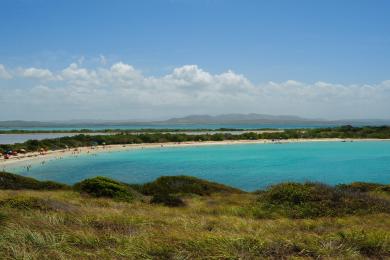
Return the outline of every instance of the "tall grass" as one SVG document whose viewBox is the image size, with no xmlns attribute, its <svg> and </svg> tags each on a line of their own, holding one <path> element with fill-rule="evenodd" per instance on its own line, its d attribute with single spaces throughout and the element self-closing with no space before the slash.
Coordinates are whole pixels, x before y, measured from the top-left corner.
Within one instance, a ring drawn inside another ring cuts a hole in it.
<svg viewBox="0 0 390 260">
<path fill-rule="evenodd" d="M 162 204 L 149 204 L 150 195 L 143 199 L 119 200 L 109 196 L 92 196 L 72 190 L 43 191 L 39 190 L 0 190 L 0 259 L 261 259 L 312 258 L 325 259 L 329 258 L 348 259 L 385 258 L 390 257 L 390 214 L 386 205 L 390 200 L 390 195 L 376 190 L 362 192 L 310 183 L 304 184 L 288 184 L 276 185 L 259 193 L 227 192 L 211 192 L 206 195 L 193 193 L 163 193 L 172 196 L 180 196 L 186 207 L 167 207 Z M 119 183 L 120 187 L 129 185 Z"/>
</svg>

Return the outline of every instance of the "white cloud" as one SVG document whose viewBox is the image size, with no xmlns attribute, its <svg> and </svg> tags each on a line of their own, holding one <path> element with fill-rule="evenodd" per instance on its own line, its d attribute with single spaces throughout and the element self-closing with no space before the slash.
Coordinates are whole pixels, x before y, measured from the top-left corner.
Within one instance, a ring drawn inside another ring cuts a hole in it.
<svg viewBox="0 0 390 260">
<path fill-rule="evenodd" d="M 113 65 L 112 65 L 110 70 L 111 72 L 111 76 L 114 78 L 137 78 L 141 76 L 140 72 L 136 71 L 133 66 L 120 62 Z"/>
<path fill-rule="evenodd" d="M 48 70 L 31 68 L 25 70 L 19 77 L 34 77 L 42 81 L 38 86 L 28 85 L 26 89 L 0 87 L 3 91 L 1 97 L 0 110 L 10 106 L 13 100 L 18 100 L 18 108 L 28 114 L 12 110 L 15 118 L 26 116 L 37 119 L 47 118 L 52 119 L 93 118 L 139 118 L 144 117 L 151 118 L 203 113 L 213 114 L 237 112 L 242 113 L 253 112 L 275 114 L 293 114 L 310 117 L 339 118 L 390 118 L 390 112 L 390 80 L 378 84 L 346 85 L 323 82 L 307 83 L 290 80 L 283 82 L 270 82 L 262 84 L 254 84 L 243 75 L 230 71 L 217 74 L 213 74 L 202 69 L 195 65 L 186 65 L 173 69 L 171 73 L 160 77 L 152 77 L 143 75 L 139 70 L 128 64 L 119 62 L 108 68 L 99 68 L 89 69 L 73 63 L 61 71 L 53 73 Z M 48 78 L 56 79 L 48 82 Z"/>
<path fill-rule="evenodd" d="M 0 64 L 0 78 L 5 79 L 11 79 L 12 77 L 10 73 L 8 72 L 3 64 Z"/>
<path fill-rule="evenodd" d="M 79 68 L 78 64 L 74 63 L 73 63 L 63 70 L 61 75 L 62 75 L 64 79 L 89 79 L 90 77 L 88 70 L 84 68 Z"/>
<path fill-rule="evenodd" d="M 33 68 L 21 69 L 21 73 L 23 77 L 30 78 L 34 78 L 44 80 L 54 80 L 55 78 L 55 77 L 51 71 L 47 69 L 43 69 L 35 68 L 31 67 Z"/>
</svg>

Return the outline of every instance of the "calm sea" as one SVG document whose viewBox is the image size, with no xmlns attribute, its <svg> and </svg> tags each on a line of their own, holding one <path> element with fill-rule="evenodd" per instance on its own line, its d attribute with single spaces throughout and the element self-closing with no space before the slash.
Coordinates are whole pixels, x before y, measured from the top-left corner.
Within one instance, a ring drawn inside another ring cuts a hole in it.
<svg viewBox="0 0 390 260">
<path fill-rule="evenodd" d="M 316 181 L 330 184 L 349 183 L 355 181 L 390 183 L 390 141 L 362 142 L 327 142 L 305 143 L 224 145 L 189 147 L 165 148 L 151 148 L 119 152 L 101 153 L 96 156 L 84 155 L 49 161 L 42 165 L 33 165 L 31 170 L 27 172 L 22 168 L 7 169 L 24 175 L 33 177 L 43 180 L 52 180 L 71 184 L 95 176 L 105 176 L 129 183 L 142 183 L 151 181 L 162 175 L 190 175 L 226 184 L 246 190 L 251 191 L 284 181 Z"/>
<path fill-rule="evenodd" d="M 65 127 L 1 127 L 0 125 L 0 130 L 10 130 L 14 129 L 21 130 L 43 131 L 58 130 L 62 130 L 66 131 L 88 129 L 98 131 L 109 129 L 131 130 L 150 129 L 218 129 L 222 128 L 239 129 L 264 129 L 264 128 L 281 129 L 311 128 L 328 127 L 336 126 L 337 125 L 324 124 L 320 124 L 316 125 L 310 124 L 304 125 L 306 124 L 165 124 L 167 125 L 159 124 L 138 124 L 136 125 L 81 125 Z"/>
</svg>

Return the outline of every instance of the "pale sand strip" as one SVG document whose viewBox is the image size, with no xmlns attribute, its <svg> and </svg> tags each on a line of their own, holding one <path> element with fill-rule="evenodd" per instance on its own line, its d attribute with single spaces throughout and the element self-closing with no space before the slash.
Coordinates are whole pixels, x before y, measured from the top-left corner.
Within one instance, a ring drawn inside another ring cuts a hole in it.
<svg viewBox="0 0 390 260">
<path fill-rule="evenodd" d="M 181 147 L 196 146 L 219 145 L 248 144 L 269 144 L 271 143 L 276 144 L 310 142 L 339 142 L 344 141 L 348 142 L 355 141 L 390 141 L 390 139 L 350 139 L 328 138 L 324 138 L 322 139 L 293 139 L 272 141 L 268 139 L 256 140 L 236 140 L 214 141 L 207 141 L 201 142 L 197 141 L 176 143 L 171 142 L 167 143 L 149 143 L 135 144 L 113 145 L 90 147 L 83 147 L 60 150 L 49 151 L 42 154 L 36 152 L 21 154 L 17 156 L 13 156 L 9 159 L 0 158 L 0 170 L 5 170 L 9 167 L 25 166 L 43 162 L 53 159 L 57 159 L 70 156 L 76 156 L 84 154 L 89 154 L 91 155 L 103 152 L 125 151 L 132 149 L 157 148 L 168 147 Z"/>
</svg>

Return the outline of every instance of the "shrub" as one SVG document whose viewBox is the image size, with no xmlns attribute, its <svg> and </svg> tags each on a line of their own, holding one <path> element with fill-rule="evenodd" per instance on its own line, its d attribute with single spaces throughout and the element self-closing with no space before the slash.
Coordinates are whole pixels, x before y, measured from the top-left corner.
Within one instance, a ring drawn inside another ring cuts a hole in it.
<svg viewBox="0 0 390 260">
<path fill-rule="evenodd" d="M 103 197 L 112 198 L 121 201 L 125 201 L 130 202 L 140 195 L 128 185 L 105 177 L 98 176 L 94 178 L 88 179 L 74 185 L 75 189 L 80 191 L 80 192 L 88 194 L 94 197 Z"/>
<path fill-rule="evenodd" d="M 259 196 L 260 207 L 264 210 L 271 214 L 278 214 L 289 217 L 296 218 L 308 218 L 326 216 L 338 216 L 354 214 L 364 214 L 380 212 L 390 212 L 390 202 L 383 199 L 359 192 L 344 191 L 337 188 L 317 183 L 307 183 L 303 184 L 293 183 L 284 183 L 272 186 Z"/>
<path fill-rule="evenodd" d="M 390 193 L 390 185 L 384 184 L 371 183 L 357 182 L 353 182 L 355 183 L 347 184 L 343 184 L 336 186 L 338 189 L 346 191 L 359 192 L 379 192 Z"/>
<path fill-rule="evenodd" d="M 185 204 L 183 200 L 178 197 L 167 194 L 157 194 L 153 196 L 150 202 L 153 204 L 162 204 L 166 206 L 173 207 L 180 207 L 185 206 Z"/>
<path fill-rule="evenodd" d="M 242 193 L 241 190 L 224 185 L 188 176 L 164 176 L 159 178 L 152 182 L 141 185 L 131 185 L 136 189 L 142 193 L 146 195 L 167 194 L 196 194 L 201 196 L 208 195 L 215 193 Z"/>
<path fill-rule="evenodd" d="M 384 186 L 386 186 L 385 185 L 374 183 L 356 182 L 352 182 L 354 183 L 346 184 L 342 184 L 335 186 L 338 188 L 342 190 L 357 192 L 369 192 L 374 191 Z"/>
<path fill-rule="evenodd" d="M 35 179 L 14 174 L 5 172 L 0 172 L 0 189 L 5 189 L 18 190 L 22 189 L 45 190 L 50 190 L 69 189 L 70 187 L 64 184 L 59 183 L 50 181 L 39 181 Z"/>
</svg>

